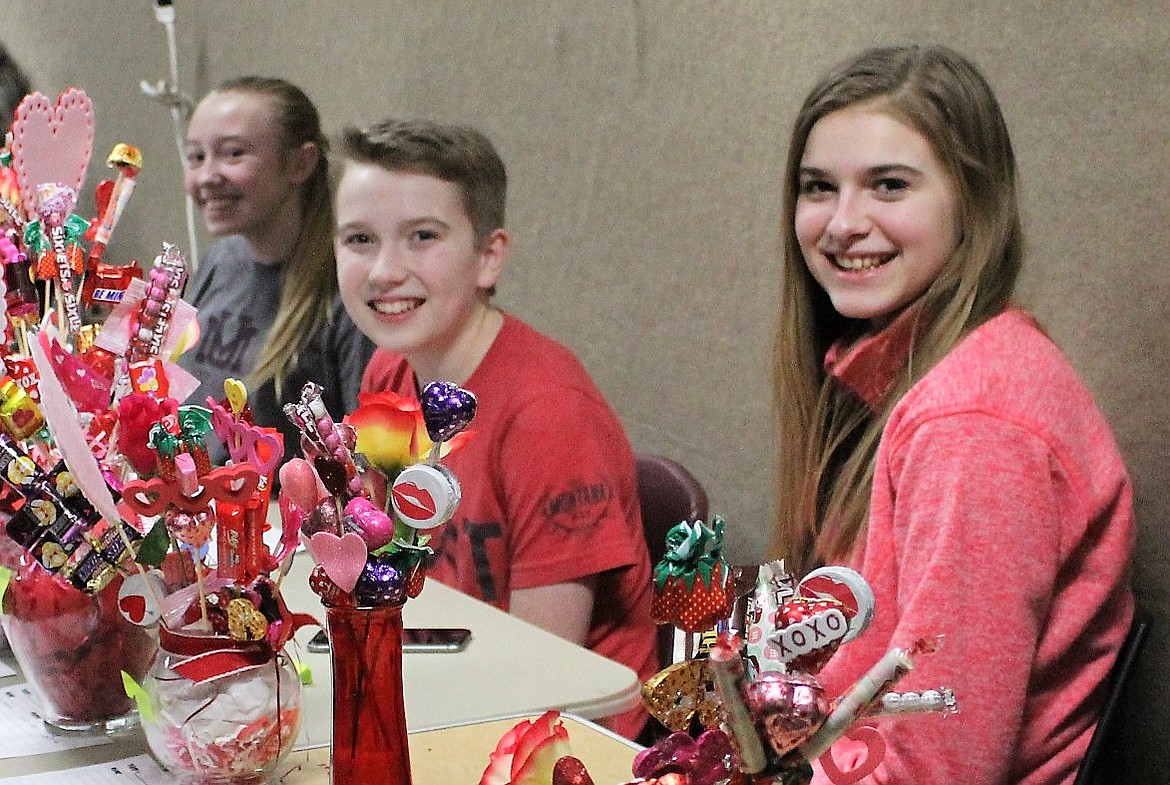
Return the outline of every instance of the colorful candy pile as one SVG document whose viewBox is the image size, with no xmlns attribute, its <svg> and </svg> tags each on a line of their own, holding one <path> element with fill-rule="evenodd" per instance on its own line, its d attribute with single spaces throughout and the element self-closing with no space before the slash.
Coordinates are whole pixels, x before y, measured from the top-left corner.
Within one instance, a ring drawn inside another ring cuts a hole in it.
<svg viewBox="0 0 1170 785">
<path fill-rule="evenodd" d="M 832 781 L 855 781 L 880 763 L 884 754 L 884 737 L 870 726 L 856 726 L 860 720 L 880 714 L 956 711 L 954 696 L 945 688 L 918 693 L 898 693 L 891 691 L 919 657 L 937 649 L 938 639 L 924 640 L 907 649 L 891 650 L 847 692 L 831 700 L 815 676 L 842 645 L 862 634 L 874 615 L 874 594 L 861 575 L 845 567 L 827 566 L 813 571 L 798 582 L 777 561 L 760 565 L 755 588 L 748 596 L 743 621 L 747 639 L 733 633 L 729 616 L 735 599 L 731 571 L 721 557 L 722 520 L 707 528 L 701 521 L 680 523 L 667 534 L 667 553 L 655 569 L 655 620 L 675 625 L 687 635 L 687 658 L 666 668 L 643 686 L 643 699 L 650 713 L 673 733 L 637 757 L 634 768 L 635 782 L 677 785 L 716 785 L 729 782 L 803 784 L 812 777 L 811 763 L 819 758 L 824 772 Z M 870 754 L 858 767 L 842 774 L 828 748 L 845 733 L 864 741 Z M 699 634 L 699 649 L 693 652 L 693 634 Z"/>
<path fill-rule="evenodd" d="M 304 458 L 292 459 L 280 469 L 282 488 L 280 500 L 284 531 L 297 531 L 316 565 L 310 576 L 310 586 L 328 607 L 374 607 L 401 604 L 421 591 L 425 574 L 425 557 L 431 552 L 424 532 L 445 523 L 454 513 L 460 498 L 460 485 L 452 473 L 438 462 L 440 456 L 471 435 L 465 429 L 475 415 L 476 399 L 470 392 L 446 382 L 432 382 L 423 389 L 419 403 L 390 393 L 361 396 L 359 409 L 342 424 L 334 421 L 321 401 L 321 388 L 311 382 L 304 387 L 299 402 L 286 404 L 285 413 L 301 432 Z"/>
<path fill-rule="evenodd" d="M 4 370 L 0 378 L 0 473 L 5 534 L 21 549 L 6 565 L 20 570 L 9 589 L 14 651 L 43 695 L 63 688 L 78 696 L 106 695 L 92 684 L 119 685 L 125 669 L 151 739 L 164 739 L 156 751 L 181 774 L 194 766 L 199 777 L 216 773 L 203 768 L 231 759 L 235 768 L 261 769 L 277 759 L 296 737 L 300 680 L 284 671 L 283 645 L 311 617 L 289 613 L 278 588 L 297 544 L 298 529 L 283 533 L 274 552 L 263 541 L 268 503 L 283 445 L 279 432 L 254 425 L 244 385 L 229 379 L 222 400 L 184 403 L 199 383 L 172 361 L 196 340 L 195 309 L 180 298 L 188 272 L 180 251 L 166 243 L 145 277 L 135 263 L 109 264 L 107 248 L 143 165 L 137 149 L 118 144 L 107 160 L 118 176 L 97 186 L 98 213 L 91 222 L 74 213 L 92 150 L 94 114 L 87 94 L 71 88 L 54 104 L 38 93 L 26 97 L 15 114 L 10 148 L 0 154 L 0 253 L 4 266 L 1 312 Z M 136 659 L 118 656 L 128 623 L 159 627 L 160 654 L 144 679 L 150 649 Z M 112 612 L 79 644 L 80 624 L 69 622 L 72 607 L 98 602 Z M 210 440 L 222 441 L 232 460 L 225 466 L 211 464 Z M 21 632 L 30 608 L 42 622 L 37 631 Z M 42 666 L 49 651 L 59 668 L 49 675 Z M 69 706 L 71 715 L 95 708 Z"/>
</svg>

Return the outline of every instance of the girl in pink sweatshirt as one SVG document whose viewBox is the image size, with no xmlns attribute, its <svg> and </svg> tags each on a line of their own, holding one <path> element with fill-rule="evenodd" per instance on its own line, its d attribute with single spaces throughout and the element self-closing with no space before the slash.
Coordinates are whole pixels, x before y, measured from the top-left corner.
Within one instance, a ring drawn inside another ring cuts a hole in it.
<svg viewBox="0 0 1170 785">
<path fill-rule="evenodd" d="M 1108 425 L 1070 364 L 1030 316 L 1009 303 L 1023 255 L 1013 151 L 999 105 L 985 80 L 969 60 L 941 46 L 870 50 L 836 67 L 809 93 L 793 129 L 785 178 L 783 295 L 774 359 L 779 428 L 778 518 L 775 551 L 796 575 L 824 563 L 846 563 L 861 572 L 874 588 L 877 610 L 869 630 L 839 651 L 819 675 L 828 695 L 839 694 L 887 651 L 935 634 L 945 636 L 939 652 L 921 657 L 898 690 L 954 689 L 960 713 L 876 723 L 886 745 L 885 759 L 863 783 L 963 783 L 967 785 L 1072 783 L 1104 701 L 1103 684 L 1133 616 L 1128 567 L 1135 535 L 1130 482 Z M 847 770 L 866 756 L 846 739 L 832 748 L 839 767 Z"/>
</svg>

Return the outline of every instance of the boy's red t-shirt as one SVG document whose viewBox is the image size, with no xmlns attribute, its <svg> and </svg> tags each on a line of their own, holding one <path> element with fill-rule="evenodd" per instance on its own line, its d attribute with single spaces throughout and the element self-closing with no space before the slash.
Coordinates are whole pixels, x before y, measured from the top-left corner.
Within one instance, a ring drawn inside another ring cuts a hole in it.
<svg viewBox="0 0 1170 785">
<path fill-rule="evenodd" d="M 477 396 L 477 413 L 470 427 L 475 436 L 443 461 L 462 485 L 462 499 L 454 518 L 442 527 L 431 543 L 437 553 L 427 575 L 507 612 L 512 590 L 550 585 L 597 575 L 594 610 L 586 645 L 595 652 L 632 668 L 644 683 L 657 671 L 654 624 L 650 617 L 651 571 L 641 523 L 633 455 L 621 424 L 577 358 L 569 350 L 507 314 L 502 328 L 483 360 L 463 386 Z M 409 397 L 417 394 L 414 372 L 405 358 L 377 349 L 365 372 L 362 388 L 365 392 L 389 390 Z M 601 722 L 630 738 L 637 736 L 647 717 L 642 706 Z"/>
</svg>

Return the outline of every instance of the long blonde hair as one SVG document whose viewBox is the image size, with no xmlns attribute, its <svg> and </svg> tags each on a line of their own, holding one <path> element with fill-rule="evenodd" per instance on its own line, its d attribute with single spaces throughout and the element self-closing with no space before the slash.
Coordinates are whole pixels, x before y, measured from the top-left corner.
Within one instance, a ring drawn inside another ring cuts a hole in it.
<svg viewBox="0 0 1170 785">
<path fill-rule="evenodd" d="M 794 124 L 786 164 L 783 206 L 784 251 L 781 304 L 773 357 L 778 436 L 777 523 L 773 549 L 796 573 L 848 555 L 866 531 L 878 444 L 890 411 L 907 390 L 973 329 L 1007 307 L 1021 264 L 1024 249 L 1016 193 L 1016 166 L 1006 125 L 992 90 L 974 65 L 950 48 L 913 46 L 870 49 L 836 67 L 809 93 Z M 877 413 L 838 386 L 824 371 L 823 360 L 830 345 L 860 327 L 837 313 L 806 267 L 794 230 L 800 165 L 811 128 L 827 114 L 865 101 L 914 128 L 928 140 L 958 192 L 962 237 L 949 262 L 919 300 L 911 352 Z"/>
<path fill-rule="evenodd" d="M 225 81 L 215 88 L 216 92 L 236 92 L 259 96 L 272 102 L 287 150 L 293 150 L 308 142 L 315 144 L 319 152 L 316 167 L 301 187 L 301 221 L 297 238 L 289 257 L 284 263 L 285 270 L 277 315 L 248 380 L 249 387 L 257 387 L 273 379 L 278 401 L 283 397 L 283 379 L 317 327 L 330 321 L 337 288 L 333 247 L 334 225 L 328 167 L 328 141 L 322 131 L 319 114 L 314 104 L 301 89 L 283 79 L 255 76 L 242 76 Z"/>
</svg>

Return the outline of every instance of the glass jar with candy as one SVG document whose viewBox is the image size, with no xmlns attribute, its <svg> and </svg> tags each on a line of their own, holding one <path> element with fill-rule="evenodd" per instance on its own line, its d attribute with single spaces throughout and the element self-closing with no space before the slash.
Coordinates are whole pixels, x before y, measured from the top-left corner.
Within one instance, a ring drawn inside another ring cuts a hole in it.
<svg viewBox="0 0 1170 785">
<path fill-rule="evenodd" d="M 146 672 L 157 644 L 150 631 L 126 621 L 119 609 L 120 575 L 95 594 L 86 594 L 50 572 L 24 553 L 19 558 L 5 595 L 4 630 L 19 666 L 41 702 L 43 720 L 57 730 L 102 733 L 123 731 L 138 725 L 134 703 L 123 690 L 122 671 L 140 680 Z"/>
</svg>

